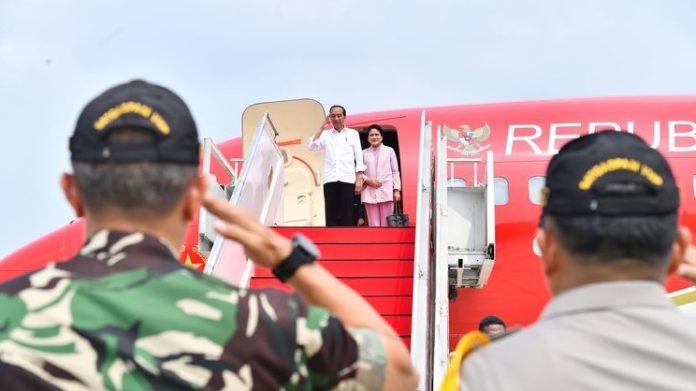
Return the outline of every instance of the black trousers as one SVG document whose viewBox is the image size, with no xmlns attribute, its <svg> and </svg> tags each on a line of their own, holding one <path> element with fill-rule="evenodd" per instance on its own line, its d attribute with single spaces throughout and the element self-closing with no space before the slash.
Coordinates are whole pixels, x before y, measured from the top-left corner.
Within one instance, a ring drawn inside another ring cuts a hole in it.
<svg viewBox="0 0 696 391">
<path fill-rule="evenodd" d="M 351 183 L 337 182 L 332 182 L 323 184 L 325 207 L 326 226 L 355 226 L 354 213 L 354 191 L 355 185 Z"/>
</svg>

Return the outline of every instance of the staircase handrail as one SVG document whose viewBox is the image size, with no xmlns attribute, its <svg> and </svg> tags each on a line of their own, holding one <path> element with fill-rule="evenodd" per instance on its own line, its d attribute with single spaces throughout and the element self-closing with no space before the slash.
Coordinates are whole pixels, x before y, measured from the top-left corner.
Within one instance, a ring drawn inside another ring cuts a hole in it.
<svg viewBox="0 0 696 391">
<path fill-rule="evenodd" d="M 432 185 L 432 124 L 425 120 L 425 110 L 421 115 L 421 126 L 417 190 L 417 202 L 415 224 L 413 291 L 411 337 L 411 359 L 420 374 L 418 391 L 426 391 L 431 389 L 432 381 L 432 370 L 431 365 L 432 347 L 432 301 L 430 277 L 432 273 L 431 225 Z"/>
<path fill-rule="evenodd" d="M 259 123 L 254 135 L 252 143 L 229 201 L 233 205 L 243 207 L 255 214 L 264 225 L 278 225 L 282 224 L 283 187 L 284 183 L 283 162 L 283 156 L 274 139 L 278 133 L 275 128 L 268 113 L 265 113 Z M 247 287 L 253 272 L 253 263 L 245 255 L 242 247 L 238 243 L 227 240 L 223 237 L 218 235 L 215 239 L 203 273 L 215 275 L 220 278 L 241 287 Z"/>
<path fill-rule="evenodd" d="M 233 168 L 222 152 L 221 152 L 210 138 L 203 138 L 201 175 L 208 177 L 208 191 L 217 196 L 222 197 L 233 187 L 239 175 L 238 166 L 238 162 L 235 161 Z M 209 255 L 214 239 L 216 235 L 213 228 L 214 216 L 201 206 L 199 212 L 199 225 L 198 250 L 205 256 Z M 221 165 L 223 172 L 226 172 L 230 180 L 226 183 L 220 183 L 220 179 L 214 176 L 211 171 L 211 167 L 212 157 Z"/>
<path fill-rule="evenodd" d="M 447 177 L 446 168 L 447 158 L 446 139 L 443 135 L 441 127 L 437 129 L 437 149 L 435 155 L 435 188 L 433 221 L 434 229 L 435 263 L 433 281 L 434 285 L 433 346 L 432 372 L 434 389 L 439 389 L 441 383 L 445 376 L 449 357 L 449 321 L 448 272 L 447 253 L 448 249 L 447 236 L 442 234 L 447 225 L 448 206 L 447 201 Z"/>
<path fill-rule="evenodd" d="M 484 182 L 479 182 L 479 164 L 483 160 L 480 158 L 446 158 L 449 174 L 448 183 L 453 184 L 456 178 L 455 175 L 455 166 L 459 167 L 464 166 L 471 165 L 473 173 L 473 186 L 476 187 L 484 186 L 486 183 L 486 173 L 483 174 Z"/>
</svg>

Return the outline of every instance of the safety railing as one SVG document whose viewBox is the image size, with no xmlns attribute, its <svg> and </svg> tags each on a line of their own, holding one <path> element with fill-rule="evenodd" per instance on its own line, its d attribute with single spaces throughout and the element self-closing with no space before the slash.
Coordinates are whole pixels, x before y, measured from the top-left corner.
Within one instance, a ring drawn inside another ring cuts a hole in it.
<svg viewBox="0 0 696 391">
<path fill-rule="evenodd" d="M 493 151 L 486 151 L 485 161 L 481 158 L 447 158 L 448 183 L 447 202 L 448 207 L 447 228 L 448 236 L 447 240 L 450 288 L 455 289 L 459 287 L 481 287 L 486 284 L 493 268 L 495 255 L 495 193 L 493 178 Z"/>
<path fill-rule="evenodd" d="M 210 138 L 204 138 L 203 143 L 201 174 L 208 177 L 208 192 L 219 198 L 229 199 L 238 177 L 238 162 L 234 162 L 234 167 L 232 167 L 220 150 L 216 146 Z M 216 234 L 213 227 L 214 218 L 205 208 L 201 207 L 199 214 L 199 226 L 198 249 L 204 256 L 208 256 L 211 250 Z M 218 175 L 213 174 L 212 167 L 213 157 L 222 171 L 222 175 L 228 178 L 218 178 Z"/>
<path fill-rule="evenodd" d="M 430 321 L 432 312 L 432 301 L 430 277 L 432 273 L 431 222 L 432 190 L 432 124 L 425 121 L 425 111 L 421 116 L 421 126 L 417 190 L 417 203 L 415 225 L 414 269 L 411 338 L 411 358 L 420 375 L 418 389 L 420 391 L 428 391 L 432 382 L 432 325 Z"/>
<path fill-rule="evenodd" d="M 279 225 L 282 221 L 283 213 L 283 188 L 284 184 L 283 157 L 275 141 L 277 133 L 267 112 L 261 120 L 257 129 L 242 169 L 229 201 L 232 204 L 246 209 L 258 217 L 260 222 L 267 226 Z M 204 272 L 213 275 L 238 286 L 247 287 L 253 272 L 253 263 L 248 260 L 240 244 L 217 236 L 214 241 Z"/>
<path fill-rule="evenodd" d="M 483 185 L 484 183 L 479 182 L 480 175 L 479 172 L 480 171 L 479 164 L 483 161 L 479 158 L 447 158 L 448 172 L 449 173 L 447 183 L 451 186 L 457 186 L 456 182 L 458 179 L 469 180 L 470 185 L 476 187 Z M 463 167 L 468 170 L 469 165 L 471 168 L 471 172 L 462 172 Z"/>
<path fill-rule="evenodd" d="M 433 380 L 433 389 L 438 390 L 446 372 L 449 356 L 449 331 L 448 266 L 447 262 L 448 250 L 447 235 L 443 234 L 447 228 L 446 218 L 448 213 L 447 196 L 447 177 L 446 164 L 447 158 L 446 139 L 442 134 L 442 129 L 438 126 L 437 135 L 437 143 L 435 171 L 435 189 L 433 223 L 435 230 L 434 235 L 435 250 L 434 283 L 433 346 L 432 374 Z"/>
</svg>

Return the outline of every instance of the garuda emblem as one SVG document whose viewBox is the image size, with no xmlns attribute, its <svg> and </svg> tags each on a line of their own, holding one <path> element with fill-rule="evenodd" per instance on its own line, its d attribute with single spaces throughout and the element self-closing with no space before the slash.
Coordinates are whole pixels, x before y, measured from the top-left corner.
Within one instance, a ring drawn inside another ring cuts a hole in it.
<svg viewBox="0 0 696 391">
<path fill-rule="evenodd" d="M 459 129 L 451 128 L 444 124 L 443 132 L 448 141 L 447 149 L 458 152 L 463 155 L 469 155 L 476 154 L 490 147 L 490 144 L 481 144 L 490 138 L 491 132 L 490 126 L 486 123 L 483 126 L 473 130 L 466 124 L 460 126 Z"/>
</svg>

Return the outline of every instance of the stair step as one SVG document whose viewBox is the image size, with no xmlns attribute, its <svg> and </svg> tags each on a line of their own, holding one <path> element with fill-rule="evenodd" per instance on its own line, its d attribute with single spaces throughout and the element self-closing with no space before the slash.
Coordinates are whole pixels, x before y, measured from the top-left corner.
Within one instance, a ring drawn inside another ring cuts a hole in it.
<svg viewBox="0 0 696 391">
<path fill-rule="evenodd" d="M 412 309 L 412 296 L 369 296 L 364 298 L 381 316 L 410 316 Z M 254 286 L 254 288 L 268 288 L 268 286 Z M 284 290 L 289 292 L 293 289 L 286 289 L 290 287 L 288 286 Z"/>
<path fill-rule="evenodd" d="M 401 338 L 404 342 L 407 348 L 410 350 L 411 337 L 410 335 L 408 336 L 401 336 Z"/>
<path fill-rule="evenodd" d="M 412 277 L 379 277 L 373 278 L 358 277 L 354 278 L 341 278 L 341 281 L 365 297 L 372 296 L 412 296 L 413 282 Z M 253 278 L 251 282 L 251 287 L 255 288 L 268 287 L 272 287 L 287 291 L 291 291 L 292 287 L 274 278 Z"/>
<path fill-rule="evenodd" d="M 320 260 L 330 260 L 341 259 L 345 260 L 358 259 L 388 260 L 403 259 L 408 259 L 412 260 L 414 255 L 414 243 L 378 243 L 368 244 L 362 243 L 358 245 L 354 244 L 322 244 L 318 246 L 321 254 Z"/>
<path fill-rule="evenodd" d="M 317 244 L 331 243 L 413 243 L 415 239 L 415 227 L 357 227 L 353 228 L 341 227 L 274 227 L 275 230 L 283 236 L 290 237 L 297 232 L 301 232 Z"/>
<path fill-rule="evenodd" d="M 384 316 L 389 315 L 395 315 L 410 316 L 412 309 L 412 296 L 371 296 L 365 298 L 375 309 L 379 313 Z"/>
<path fill-rule="evenodd" d="M 407 336 L 410 337 L 411 333 L 411 315 L 399 315 L 395 316 L 389 315 L 383 315 L 382 317 L 389 323 L 399 336 L 403 337 Z"/>
<path fill-rule="evenodd" d="M 318 262 L 333 275 L 340 278 L 345 277 L 409 277 L 413 276 L 413 260 L 323 260 Z M 254 278 L 270 278 L 274 276 L 270 270 L 263 268 L 256 268 Z"/>
</svg>

